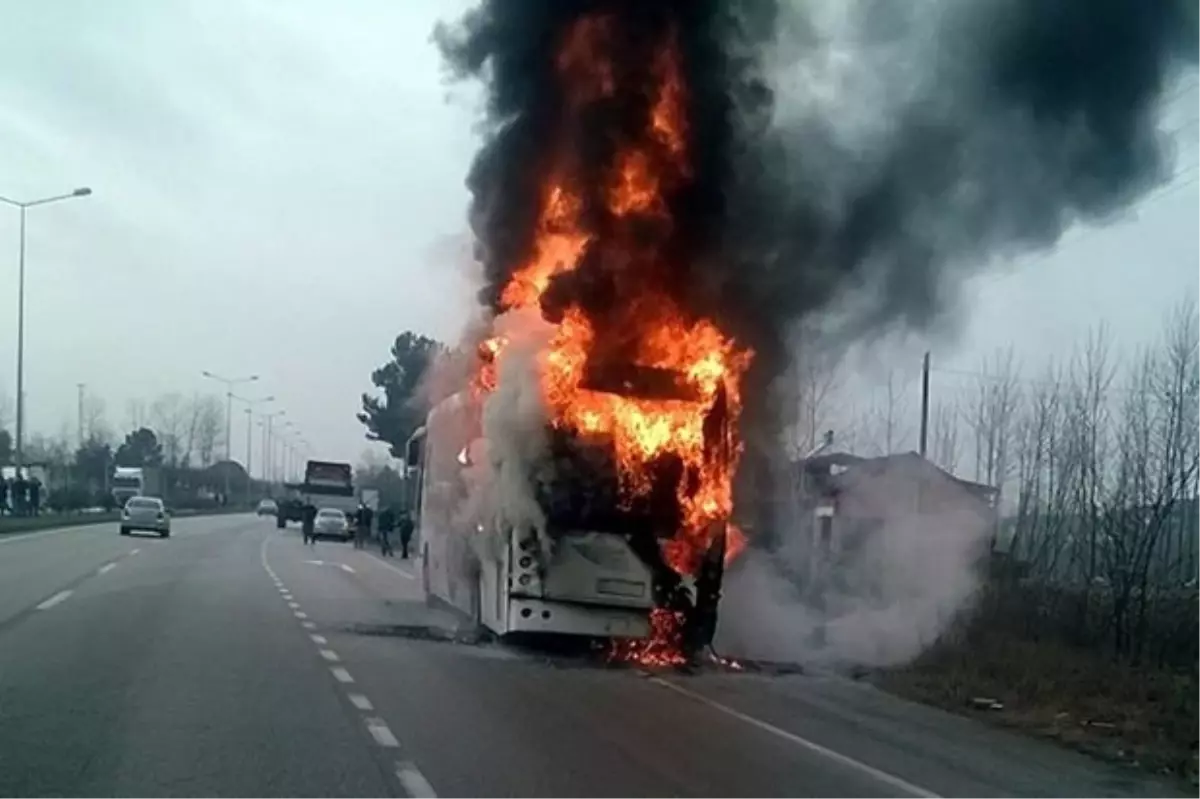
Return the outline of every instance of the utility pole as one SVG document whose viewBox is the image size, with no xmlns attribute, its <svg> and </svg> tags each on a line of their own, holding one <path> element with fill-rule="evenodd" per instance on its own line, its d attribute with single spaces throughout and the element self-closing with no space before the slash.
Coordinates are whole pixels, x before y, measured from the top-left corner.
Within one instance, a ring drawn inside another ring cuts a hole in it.
<svg viewBox="0 0 1200 799">
<path fill-rule="evenodd" d="M 246 461 L 247 483 L 247 502 L 249 503 L 251 499 L 253 482 L 252 473 L 252 439 L 253 417 L 253 410 L 250 406 L 245 409 L 246 417 Z"/>
<path fill-rule="evenodd" d="M 85 437 L 84 432 L 84 401 L 85 383 L 77 383 L 78 396 L 77 399 L 77 415 L 78 437 L 78 447 L 82 449 Z"/>
<path fill-rule="evenodd" d="M 15 473 L 20 477 L 24 464 L 25 391 L 24 382 L 25 295 L 26 273 L 26 212 L 31 207 L 52 203 L 73 198 L 89 196 L 92 192 L 91 188 L 79 187 L 69 194 L 59 195 L 28 201 L 19 201 L 8 197 L 0 196 L 0 202 L 19 209 L 19 251 L 18 264 L 16 389 L 17 399 L 15 430 Z"/>
<path fill-rule="evenodd" d="M 923 459 L 927 456 L 929 409 L 930 369 L 930 352 L 926 351 L 923 358 L 922 379 L 921 413 L 920 426 L 919 453 Z"/>
</svg>

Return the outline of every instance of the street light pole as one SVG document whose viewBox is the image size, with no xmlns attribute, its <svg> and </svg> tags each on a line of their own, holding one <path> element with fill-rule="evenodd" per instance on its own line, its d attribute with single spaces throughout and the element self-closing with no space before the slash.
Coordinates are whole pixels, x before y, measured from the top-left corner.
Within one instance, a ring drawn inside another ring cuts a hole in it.
<svg viewBox="0 0 1200 799">
<path fill-rule="evenodd" d="M 252 442 L 253 410 L 254 406 L 275 401 L 274 395 L 252 399 L 234 395 L 233 398 L 246 404 L 247 423 L 246 432 L 246 470 L 247 476 L 246 487 L 247 501 L 250 502 L 252 491 Z"/>
<path fill-rule="evenodd" d="M 232 461 L 232 449 L 231 440 L 232 418 L 233 387 L 238 384 L 254 382 L 259 379 L 258 375 L 238 378 L 226 378 L 204 369 L 201 374 L 205 377 L 226 385 L 227 412 L 226 416 L 225 457 L 226 461 Z M 224 470 L 224 499 L 227 503 L 230 493 L 230 468 L 228 464 Z"/>
<path fill-rule="evenodd" d="M 17 397 L 15 441 L 15 464 L 16 474 L 20 476 L 23 466 L 24 404 L 24 327 L 25 285 L 26 217 L 27 208 L 79 197 L 86 197 L 92 193 L 91 188 L 81 187 L 68 194 L 50 197 L 24 202 L 0 196 L 0 202 L 19 208 L 19 238 L 17 362 L 16 390 Z"/>
<path fill-rule="evenodd" d="M 274 482 L 275 471 L 274 440 L 272 424 L 274 419 L 285 415 L 286 411 L 282 409 L 268 414 L 263 414 L 266 423 L 267 449 L 268 453 L 266 463 L 267 472 L 266 479 L 270 482 Z"/>
</svg>

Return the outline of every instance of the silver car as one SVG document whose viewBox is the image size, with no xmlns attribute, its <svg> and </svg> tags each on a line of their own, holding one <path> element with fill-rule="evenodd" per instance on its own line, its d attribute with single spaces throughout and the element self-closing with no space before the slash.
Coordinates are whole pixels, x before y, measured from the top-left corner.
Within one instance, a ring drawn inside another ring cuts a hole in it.
<svg viewBox="0 0 1200 799">
<path fill-rule="evenodd" d="M 334 537 L 348 540 L 351 536 L 348 520 L 343 510 L 332 508 L 322 508 L 317 513 L 314 522 L 314 536 L 319 537 Z"/>
<path fill-rule="evenodd" d="M 129 499 L 123 508 L 120 523 L 120 535 L 130 535 L 134 530 L 155 532 L 164 538 L 170 536 L 170 516 L 161 499 L 156 497 L 135 496 Z"/>
</svg>

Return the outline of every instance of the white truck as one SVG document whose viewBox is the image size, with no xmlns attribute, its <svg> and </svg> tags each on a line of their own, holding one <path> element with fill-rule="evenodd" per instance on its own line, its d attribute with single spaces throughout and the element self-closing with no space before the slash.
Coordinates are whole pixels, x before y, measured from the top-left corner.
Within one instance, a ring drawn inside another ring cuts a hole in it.
<svg viewBox="0 0 1200 799">
<path fill-rule="evenodd" d="M 117 507 L 123 507 L 130 498 L 136 496 L 158 497 L 165 499 L 163 492 L 164 488 L 161 469 L 154 467 L 126 467 L 116 466 L 114 470 L 111 482 L 111 491 Z"/>
</svg>

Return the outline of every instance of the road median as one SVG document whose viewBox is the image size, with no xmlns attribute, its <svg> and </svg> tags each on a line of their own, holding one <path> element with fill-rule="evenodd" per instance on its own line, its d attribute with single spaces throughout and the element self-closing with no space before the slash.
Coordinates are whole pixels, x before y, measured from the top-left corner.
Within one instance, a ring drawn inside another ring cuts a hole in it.
<svg viewBox="0 0 1200 799">
<path fill-rule="evenodd" d="M 116 523 L 120 517 L 120 511 L 106 512 L 54 513 L 40 515 L 36 517 L 0 517 L 0 539 L 9 534 L 22 533 L 50 529 L 108 523 Z M 244 507 L 232 508 L 182 509 L 173 512 L 173 518 L 185 518 L 197 516 L 212 516 L 251 512 L 251 509 Z"/>
</svg>

